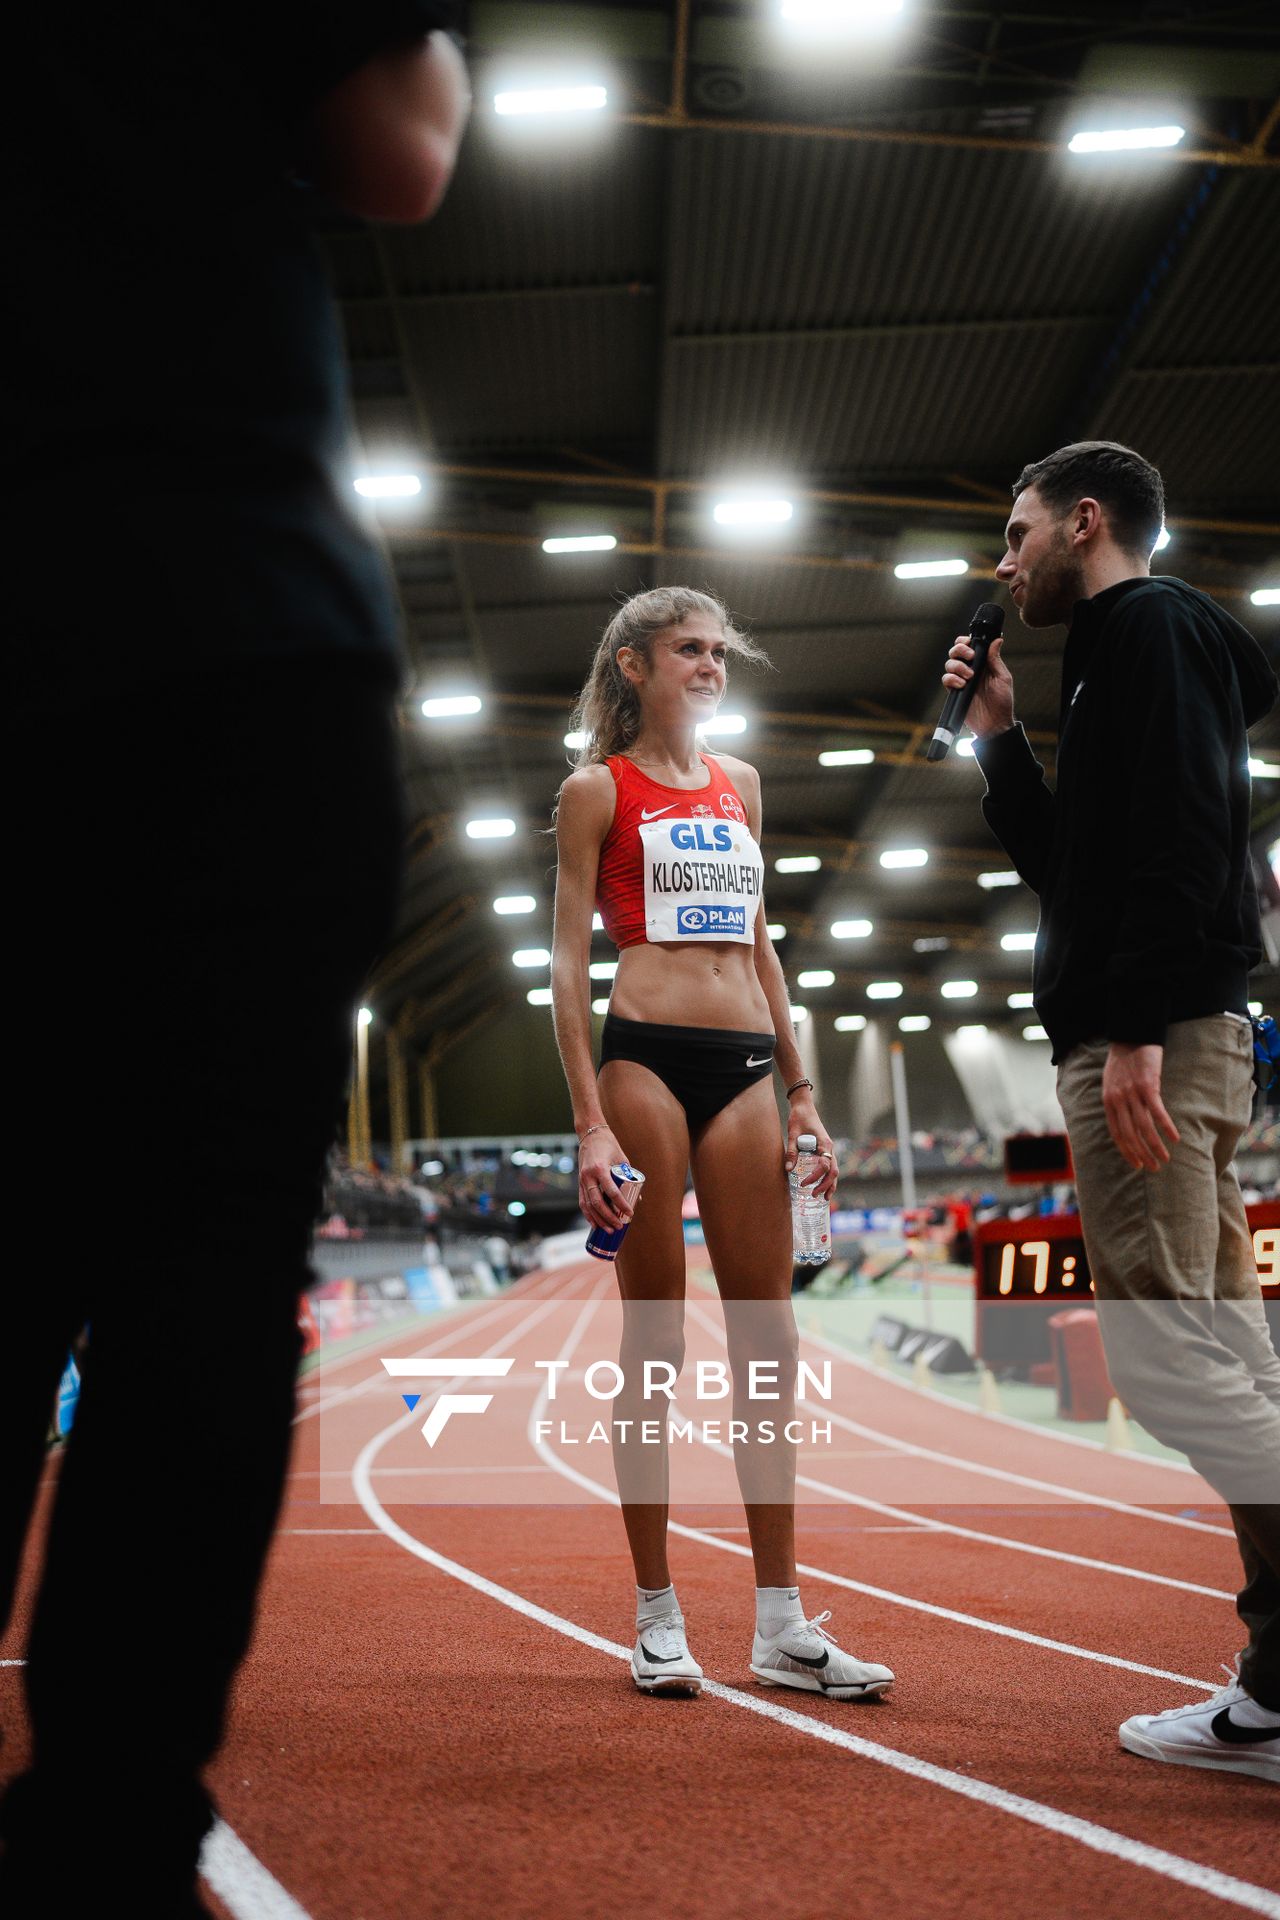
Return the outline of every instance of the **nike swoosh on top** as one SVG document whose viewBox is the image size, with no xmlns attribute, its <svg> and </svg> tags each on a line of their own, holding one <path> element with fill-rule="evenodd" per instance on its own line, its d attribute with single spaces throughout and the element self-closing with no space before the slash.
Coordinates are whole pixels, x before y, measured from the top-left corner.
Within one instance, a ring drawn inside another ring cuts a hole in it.
<svg viewBox="0 0 1280 1920">
<path fill-rule="evenodd" d="M 746 1060 L 745 1065 L 750 1068 L 772 1063 L 772 1055 L 768 1055 L 758 1059 L 750 1057 Z"/>
<path fill-rule="evenodd" d="M 661 809 L 650 810 L 642 809 L 640 817 L 643 821 L 647 821 L 657 817 L 673 809 L 677 803 L 669 803 L 671 804 Z"/>
<path fill-rule="evenodd" d="M 1224 1743 L 1236 1745 L 1251 1745 L 1269 1741 L 1280 1741 L 1280 1727 L 1244 1727 L 1232 1721 L 1229 1709 L 1224 1708 L 1216 1715 L 1211 1723 L 1211 1730 L 1215 1738 Z"/>
<path fill-rule="evenodd" d="M 679 1655 L 673 1656 L 658 1656 L 652 1653 L 641 1637 L 640 1644 L 640 1649 L 645 1658 L 654 1664 L 669 1664 L 677 1662 L 683 1657 Z"/>
</svg>

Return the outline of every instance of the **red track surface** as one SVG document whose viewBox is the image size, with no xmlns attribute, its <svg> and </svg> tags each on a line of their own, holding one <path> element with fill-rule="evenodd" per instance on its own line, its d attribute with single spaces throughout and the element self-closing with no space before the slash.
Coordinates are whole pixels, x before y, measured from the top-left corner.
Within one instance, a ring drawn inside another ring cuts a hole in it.
<svg viewBox="0 0 1280 1920">
<path fill-rule="evenodd" d="M 1241 1638 L 1228 1598 L 1239 1569 L 1230 1536 L 1156 1518 L 1186 1510 L 1216 1529 L 1226 1518 L 1199 1481 L 1152 1462 L 1118 1459 L 970 1414 L 835 1358 L 837 1404 L 858 1426 L 803 1469 L 835 1491 L 800 1509 L 801 1592 L 810 1611 L 830 1606 L 841 1643 L 893 1665 L 899 1679 L 883 1703 L 854 1706 L 757 1686 L 749 1672 L 753 1580 L 729 1467 L 702 1448 L 686 1468 L 703 1504 L 680 1509 L 672 1562 L 695 1653 L 723 1690 L 689 1702 L 641 1697 L 612 1647 L 631 1650 L 633 1587 L 617 1509 L 562 1477 L 555 1463 L 608 1485 L 608 1448 L 532 1448 L 527 1429 L 539 1388 L 531 1360 L 554 1354 L 580 1311 L 557 1307 L 535 1328 L 500 1310 L 483 1330 L 475 1314 L 321 1366 L 304 1381 L 289 1495 L 214 1787 L 226 1822 L 288 1894 L 231 1892 L 226 1910 L 245 1920 L 302 1912 L 316 1920 L 398 1920 L 407 1915 L 707 1916 L 1042 1916 L 1280 1914 L 1277 1794 L 1266 1782 L 1154 1765 L 1123 1753 L 1114 1739 L 1121 1718 L 1203 1697 Z M 510 1378 L 448 1457 L 499 1471 L 436 1479 L 431 1494 L 459 1504 L 405 1504 L 423 1492 L 421 1423 L 435 1386 L 410 1419 L 378 1363 L 380 1353 L 479 1353 L 494 1339 L 516 1356 Z M 586 1301 L 604 1282 L 587 1262 L 522 1284 L 517 1298 Z M 987 1537 L 934 1531 L 837 1498 L 841 1490 Z M 689 1359 L 722 1353 L 691 1292 Z M 973 1472 L 980 1465 L 1088 1495 L 1086 1504 Z M 552 1414 L 603 1413 L 567 1380 Z M 1094 1568 L 998 1545 L 1001 1539 L 1110 1564 Z M 11 1725 L 18 1672 L 0 1667 L 0 1700 Z M 367 1446 L 367 1498 L 360 1504 L 350 1471 Z M 1204 1587 L 1207 1593 L 1127 1577 L 1112 1566 Z M 0 1659 L 21 1653 L 22 1609 Z M 902 1451 L 903 1445 L 958 1457 L 955 1466 Z M 1100 1499 L 1151 1509 L 1150 1517 L 1090 1504 Z M 926 1763 L 924 1778 L 902 1771 L 901 1755 Z M 20 1733 L 4 1764 L 22 1764 Z"/>
</svg>

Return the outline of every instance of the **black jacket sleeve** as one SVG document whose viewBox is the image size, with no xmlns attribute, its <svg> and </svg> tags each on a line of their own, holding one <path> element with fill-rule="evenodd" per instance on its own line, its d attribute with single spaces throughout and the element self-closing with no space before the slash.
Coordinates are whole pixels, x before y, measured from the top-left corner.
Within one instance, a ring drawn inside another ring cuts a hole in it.
<svg viewBox="0 0 1280 1920">
<path fill-rule="evenodd" d="M 1011 858 L 1022 881 L 1039 894 L 1053 844 L 1056 802 L 1021 724 L 1003 733 L 975 741 L 975 754 L 988 785 L 982 805 L 985 819 Z"/>
<path fill-rule="evenodd" d="M 1173 982 L 1193 975 L 1204 961 L 1207 932 L 1227 881 L 1232 772 L 1232 692 L 1190 610 L 1173 603 L 1142 607 L 1140 617 L 1118 622 L 1107 638 L 1113 651 L 1117 690 L 1133 720 L 1127 739 L 1131 785 L 1127 816 L 1115 822 L 1122 844 L 1123 902 L 1107 972 L 1107 1028 L 1110 1038 L 1134 1044 L 1164 1044 Z"/>
</svg>

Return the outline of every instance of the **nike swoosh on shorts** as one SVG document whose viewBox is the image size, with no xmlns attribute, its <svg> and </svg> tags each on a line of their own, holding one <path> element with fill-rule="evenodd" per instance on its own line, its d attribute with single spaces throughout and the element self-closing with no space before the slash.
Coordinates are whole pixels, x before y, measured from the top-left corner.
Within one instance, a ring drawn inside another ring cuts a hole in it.
<svg viewBox="0 0 1280 1920">
<path fill-rule="evenodd" d="M 750 1068 L 772 1063 L 772 1054 L 758 1059 L 749 1056 L 744 1065 Z"/>
</svg>

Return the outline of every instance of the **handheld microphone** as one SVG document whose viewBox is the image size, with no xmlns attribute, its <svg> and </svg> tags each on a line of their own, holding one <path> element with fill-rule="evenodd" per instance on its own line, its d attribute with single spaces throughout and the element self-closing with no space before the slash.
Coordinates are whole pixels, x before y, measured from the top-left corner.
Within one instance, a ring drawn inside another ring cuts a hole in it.
<svg viewBox="0 0 1280 1920">
<path fill-rule="evenodd" d="M 977 609 L 972 619 L 968 638 L 974 654 L 972 663 L 973 677 L 961 688 L 948 690 L 938 722 L 924 756 L 929 763 L 939 761 L 946 756 L 962 726 L 969 706 L 986 664 L 989 647 L 1002 633 L 1004 614 L 1000 607 L 992 603 L 982 603 Z"/>
</svg>

